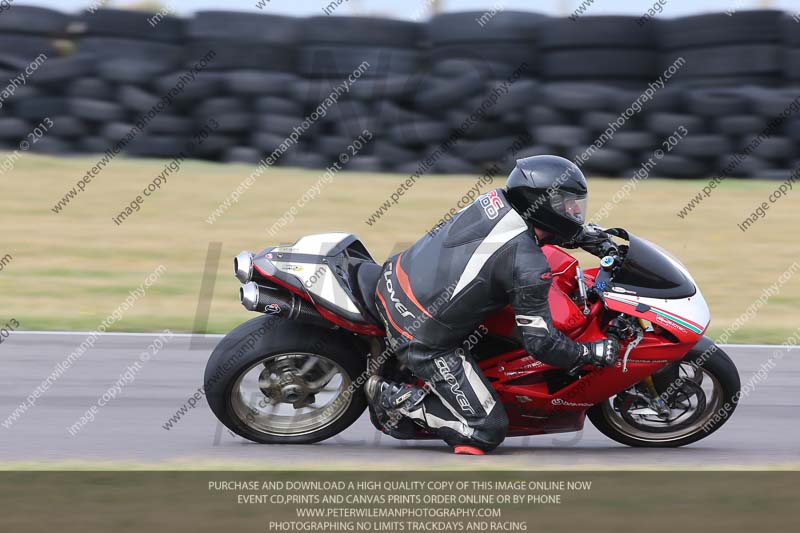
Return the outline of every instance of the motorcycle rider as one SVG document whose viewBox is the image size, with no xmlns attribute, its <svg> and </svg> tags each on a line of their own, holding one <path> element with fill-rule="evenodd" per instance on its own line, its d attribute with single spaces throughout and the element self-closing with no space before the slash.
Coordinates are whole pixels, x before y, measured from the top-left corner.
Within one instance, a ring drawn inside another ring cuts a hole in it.
<svg viewBox="0 0 800 533">
<path fill-rule="evenodd" d="M 494 390 L 462 343 L 484 320 L 508 304 L 512 305 L 526 350 L 543 363 L 567 369 L 586 364 L 600 367 L 614 365 L 620 348 L 614 337 L 578 344 L 554 328 L 547 299 L 552 275 L 540 244 L 582 248 L 600 257 L 613 248 L 609 235 L 593 225 L 584 226 L 588 190 L 584 175 L 574 163 L 556 156 L 537 156 L 518 160 L 503 189 L 496 189 L 483 195 L 448 222 L 384 264 L 376 293 L 377 307 L 386 327 L 388 340 L 400 362 L 425 383 L 425 388 L 389 382 L 373 374 L 365 386 L 374 414 L 386 432 L 402 439 L 417 423 L 436 433 L 458 453 L 480 455 L 497 447 L 507 436 L 508 417 Z"/>
</svg>

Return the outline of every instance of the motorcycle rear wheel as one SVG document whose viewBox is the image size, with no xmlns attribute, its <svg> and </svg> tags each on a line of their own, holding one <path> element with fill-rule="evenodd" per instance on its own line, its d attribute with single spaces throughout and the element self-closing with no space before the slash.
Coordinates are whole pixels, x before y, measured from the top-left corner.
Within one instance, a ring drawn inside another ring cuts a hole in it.
<svg viewBox="0 0 800 533">
<path fill-rule="evenodd" d="M 368 406 L 362 384 L 366 378 L 366 350 L 353 335 L 339 330 L 331 330 L 270 316 L 261 316 L 244 323 L 226 335 L 213 352 L 206 366 L 204 383 L 209 406 L 217 418 L 229 429 L 245 439 L 264 444 L 307 444 L 322 441 L 343 431 L 358 419 Z"/>
<path fill-rule="evenodd" d="M 705 338 L 679 363 L 683 373 L 682 379 L 672 380 L 675 392 L 660 390 L 662 397 L 669 398 L 670 413 L 678 411 L 679 415 L 673 420 L 659 422 L 658 417 L 633 415 L 625 410 L 626 401 L 622 400 L 630 390 L 615 396 L 589 409 L 587 416 L 597 429 L 613 440 L 634 447 L 679 447 L 701 440 L 720 428 L 730 417 L 738 404 L 735 400 L 740 389 L 740 379 L 734 363 L 723 350 Z M 695 411 L 682 418 L 688 411 L 680 412 L 682 407 L 694 407 Z"/>
</svg>

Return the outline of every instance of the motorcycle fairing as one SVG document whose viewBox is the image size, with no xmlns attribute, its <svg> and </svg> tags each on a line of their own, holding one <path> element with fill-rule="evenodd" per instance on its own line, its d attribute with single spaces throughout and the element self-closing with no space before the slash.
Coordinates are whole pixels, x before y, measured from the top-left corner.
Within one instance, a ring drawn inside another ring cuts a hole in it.
<svg viewBox="0 0 800 533">
<path fill-rule="evenodd" d="M 357 255 L 364 259 L 373 259 L 359 239 L 351 233 L 337 232 L 330 233 L 316 234 L 307 235 L 302 237 L 292 245 L 280 245 L 270 248 L 273 252 L 285 254 L 306 254 L 316 256 L 332 257 L 341 254 L 346 250 L 350 251 L 352 255 Z"/>
<path fill-rule="evenodd" d="M 710 312 L 706 302 L 698 289 L 692 297 L 672 300 L 623 295 L 604 291 L 603 295 L 609 309 L 642 318 L 667 329 L 684 342 L 697 341 L 704 333 L 710 323 Z"/>
<path fill-rule="evenodd" d="M 522 348 L 478 362 L 480 368 L 491 382 L 506 408 L 510 423 L 508 435 L 515 436 L 580 431 L 583 427 L 586 410 L 621 390 L 626 389 L 657 372 L 670 362 L 681 359 L 686 352 L 688 345 L 666 343 L 649 332 L 633 352 L 627 366 L 627 371 L 623 370 L 621 360 L 612 368 L 595 369 L 581 376 L 572 377 L 567 375 L 565 370 L 550 366 L 537 360 Z"/>
<path fill-rule="evenodd" d="M 284 287 L 310 300 L 324 316 L 346 328 L 372 334 L 376 333 L 363 304 L 354 292 L 356 267 L 365 261 L 374 262 L 370 254 L 355 235 L 347 233 L 327 233 L 304 236 L 291 245 L 282 245 L 266 248 L 254 257 L 255 270 L 267 280 Z"/>
<path fill-rule="evenodd" d="M 479 365 L 496 390 L 507 410 L 510 422 L 508 435 L 525 435 L 577 431 L 583 428 L 586 409 L 658 372 L 671 362 L 679 360 L 700 340 L 710 321 L 708 306 L 693 280 L 683 265 L 659 248 L 652 245 L 660 253 L 692 286 L 683 285 L 680 290 L 692 295 L 671 299 L 638 296 L 629 291 L 622 293 L 619 285 L 612 284 L 603 294 L 603 299 L 591 304 L 589 315 L 585 317 L 570 295 L 575 293 L 576 271 L 572 256 L 557 248 L 542 246 L 554 274 L 549 297 L 554 325 L 577 341 L 591 341 L 604 336 L 593 317 L 601 313 L 604 306 L 611 310 L 642 318 L 672 333 L 678 342 L 667 341 L 651 329 L 645 332 L 643 339 L 631 353 L 624 371 L 621 359 L 614 367 L 593 370 L 580 377 L 569 378 L 564 371 L 540 362 L 520 348 L 501 353 L 494 347 L 494 357 L 490 350 L 479 359 Z M 514 328 L 513 311 L 507 307 L 485 323 L 492 334 L 512 337 Z M 593 286 L 598 269 L 588 269 L 583 273 L 588 286 Z M 641 240 L 634 244 L 651 244 Z"/>
</svg>

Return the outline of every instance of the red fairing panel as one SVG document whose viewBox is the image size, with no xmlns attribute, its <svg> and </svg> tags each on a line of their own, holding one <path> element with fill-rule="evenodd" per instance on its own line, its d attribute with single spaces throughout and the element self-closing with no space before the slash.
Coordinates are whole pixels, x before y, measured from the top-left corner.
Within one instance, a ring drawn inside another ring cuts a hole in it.
<svg viewBox="0 0 800 533">
<path fill-rule="evenodd" d="M 664 367 L 667 363 L 681 359 L 696 341 L 695 337 L 675 345 L 652 332 L 647 332 L 637 348 L 631 352 L 625 372 L 621 360 L 612 368 L 594 369 L 580 379 L 551 393 L 544 374 L 559 370 L 537 360 L 521 348 L 480 362 L 481 369 L 492 382 L 506 409 L 510 420 L 509 435 L 527 435 L 575 431 L 583 427 L 586 409 L 629 387 Z M 578 263 L 572 256 L 554 247 L 544 246 L 543 250 L 550 264 L 553 276 L 549 297 L 550 308 L 555 326 L 571 338 L 580 342 L 596 340 L 605 336 L 599 325 L 604 305 L 601 299 L 591 304 L 589 315 L 584 315 L 581 310 L 569 297 L 577 288 L 576 274 Z M 511 337 L 514 332 L 514 312 L 507 306 L 484 324 L 493 333 Z M 592 286 L 599 270 L 593 267 L 584 272 L 587 285 Z M 631 308 L 618 308 L 630 315 Z"/>
<path fill-rule="evenodd" d="M 552 281 L 549 296 L 551 314 L 555 327 L 569 336 L 575 338 L 582 335 L 590 324 L 592 315 L 585 316 L 582 311 L 569 297 L 577 288 L 577 282 L 576 277 L 578 262 L 575 258 L 563 251 L 553 246 L 545 245 L 542 249 L 550 265 L 552 276 Z M 514 335 L 515 325 L 513 308 L 507 306 L 483 323 L 494 334 L 507 337 Z M 598 338 L 603 335 L 592 336 Z M 594 279 L 592 275 L 590 282 Z"/>
</svg>

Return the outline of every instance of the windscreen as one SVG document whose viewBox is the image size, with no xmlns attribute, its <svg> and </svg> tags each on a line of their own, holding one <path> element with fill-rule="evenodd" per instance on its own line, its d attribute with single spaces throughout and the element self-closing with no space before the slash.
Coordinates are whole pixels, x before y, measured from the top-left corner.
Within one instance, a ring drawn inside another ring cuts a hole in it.
<svg viewBox="0 0 800 533">
<path fill-rule="evenodd" d="M 629 248 L 623 264 L 614 277 L 612 287 L 616 286 L 633 292 L 639 296 L 671 299 L 686 298 L 695 294 L 696 288 L 694 283 L 678 260 L 654 244 L 630 234 Z"/>
</svg>

